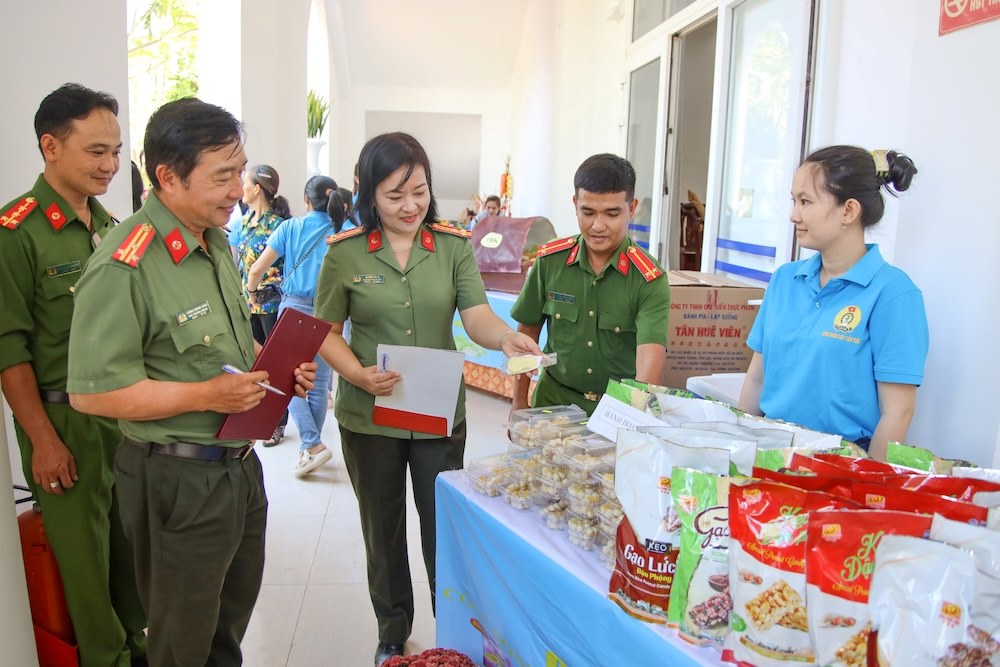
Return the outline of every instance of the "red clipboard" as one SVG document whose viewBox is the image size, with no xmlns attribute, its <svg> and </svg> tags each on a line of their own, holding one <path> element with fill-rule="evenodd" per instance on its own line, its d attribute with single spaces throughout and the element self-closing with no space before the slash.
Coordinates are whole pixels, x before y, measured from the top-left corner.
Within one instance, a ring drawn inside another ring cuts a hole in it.
<svg viewBox="0 0 1000 667">
<path fill-rule="evenodd" d="M 266 439 L 271 437 L 294 394 L 295 388 L 294 370 L 301 364 L 313 360 L 331 328 L 330 323 L 290 308 L 286 308 L 268 337 L 251 371 L 264 370 L 269 373 L 269 383 L 287 394 L 283 397 L 268 391 L 258 406 L 246 412 L 227 415 L 216 435 L 219 439 L 227 440 L 244 439 L 249 440 Z"/>
</svg>

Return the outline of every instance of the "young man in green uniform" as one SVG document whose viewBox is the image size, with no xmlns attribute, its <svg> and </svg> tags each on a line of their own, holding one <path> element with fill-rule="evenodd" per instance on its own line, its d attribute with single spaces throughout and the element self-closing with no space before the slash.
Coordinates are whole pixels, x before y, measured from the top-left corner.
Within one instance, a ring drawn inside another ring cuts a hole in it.
<svg viewBox="0 0 1000 667">
<path fill-rule="evenodd" d="M 246 163 L 241 126 L 233 116 L 221 108 L 190 98 L 164 104 L 148 121 L 144 144 L 147 168 L 153 189 L 142 209 L 115 229 L 95 252 L 78 286 L 70 347 L 68 388 L 73 405 L 84 412 L 117 418 L 125 437 L 116 457 L 117 487 L 125 532 L 134 545 L 139 591 L 149 618 L 149 653 L 151 665 L 240 665 L 240 645 L 259 591 L 263 570 L 266 500 L 260 463 L 247 441 L 216 439 L 224 415 L 255 408 L 266 393 L 257 383 L 267 380 L 267 372 L 222 373 L 225 363 L 248 371 L 257 354 L 239 277 L 223 229 L 242 192 L 242 175 Z M 310 387 L 315 364 L 310 362 L 295 370 L 300 396 Z"/>
<path fill-rule="evenodd" d="M 520 323 L 518 329 L 538 341 L 543 324 L 548 327 L 545 351 L 558 353 L 557 365 L 543 369 L 531 403 L 537 406 L 575 403 L 591 414 L 610 379 L 634 378 L 642 382 L 660 383 L 665 361 L 669 307 L 669 286 L 660 264 L 625 235 L 638 201 L 634 198 L 635 172 L 626 159 L 610 154 L 599 154 L 585 160 L 575 174 L 573 200 L 581 234 L 544 244 L 510 313 Z M 528 407 L 529 377 L 516 376 L 512 410 Z"/>
<path fill-rule="evenodd" d="M 45 97 L 35 115 L 34 124 L 45 167 L 30 191 L 3 207 L 0 217 L 0 310 L 0 383 L 13 412 L 25 477 L 42 510 L 45 529 L 57 561 L 78 644 L 81 666 L 124 666 L 145 661 L 145 618 L 136 590 L 131 548 L 123 533 L 113 492 L 113 455 L 123 436 L 113 420 L 78 413 L 70 406 L 66 390 L 68 350 L 74 287 L 95 247 L 116 223 L 95 197 L 104 194 L 119 168 L 119 155 L 122 145 L 115 98 L 76 84 L 66 84 Z"/>
</svg>

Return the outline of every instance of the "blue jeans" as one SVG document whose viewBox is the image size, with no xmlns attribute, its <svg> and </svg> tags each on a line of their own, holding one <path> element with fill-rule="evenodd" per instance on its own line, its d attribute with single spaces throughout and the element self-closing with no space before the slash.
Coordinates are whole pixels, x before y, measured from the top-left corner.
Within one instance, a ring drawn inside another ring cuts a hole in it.
<svg viewBox="0 0 1000 667">
<path fill-rule="evenodd" d="M 322 431 L 328 409 L 328 395 L 331 390 L 333 371 L 318 355 L 313 359 L 317 364 L 314 388 L 308 392 L 305 399 L 296 396 L 292 398 L 288 409 L 300 433 L 301 443 L 300 450 L 304 450 L 320 444 Z M 285 309 L 290 307 L 312 316 L 314 307 L 313 299 L 286 295 L 282 297 L 278 312 L 279 316 Z"/>
</svg>

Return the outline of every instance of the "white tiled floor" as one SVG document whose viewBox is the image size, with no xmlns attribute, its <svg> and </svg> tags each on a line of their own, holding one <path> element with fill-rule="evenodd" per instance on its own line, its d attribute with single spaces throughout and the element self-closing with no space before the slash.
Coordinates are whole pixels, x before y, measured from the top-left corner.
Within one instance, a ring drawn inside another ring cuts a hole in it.
<svg viewBox="0 0 1000 667">
<path fill-rule="evenodd" d="M 364 551 L 356 500 L 343 463 L 337 426 L 331 409 L 323 432 L 324 442 L 333 452 L 333 460 L 311 475 L 298 480 L 291 473 L 300 442 L 293 421 L 289 421 L 285 440 L 276 447 L 257 449 L 264 467 L 269 506 L 265 571 L 262 589 L 243 646 L 246 667 L 365 667 L 371 664 L 378 638 L 376 624 L 367 589 Z M 507 443 L 504 429 L 510 402 L 472 389 L 467 398 L 468 430 L 466 460 L 504 451 Z M 408 542 L 416 605 L 414 630 L 406 647 L 409 654 L 435 646 L 427 574 L 420 555 L 417 515 L 411 500 L 408 506 Z"/>
</svg>

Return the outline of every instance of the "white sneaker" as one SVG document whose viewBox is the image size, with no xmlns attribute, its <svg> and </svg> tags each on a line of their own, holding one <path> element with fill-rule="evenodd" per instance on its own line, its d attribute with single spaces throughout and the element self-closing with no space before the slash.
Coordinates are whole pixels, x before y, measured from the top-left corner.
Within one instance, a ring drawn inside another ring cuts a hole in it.
<svg viewBox="0 0 1000 667">
<path fill-rule="evenodd" d="M 308 450 L 300 450 L 299 458 L 293 469 L 293 474 L 298 477 L 303 476 L 311 472 L 330 460 L 332 457 L 332 453 L 329 449 L 325 448 L 318 452 L 312 455 Z"/>
</svg>

